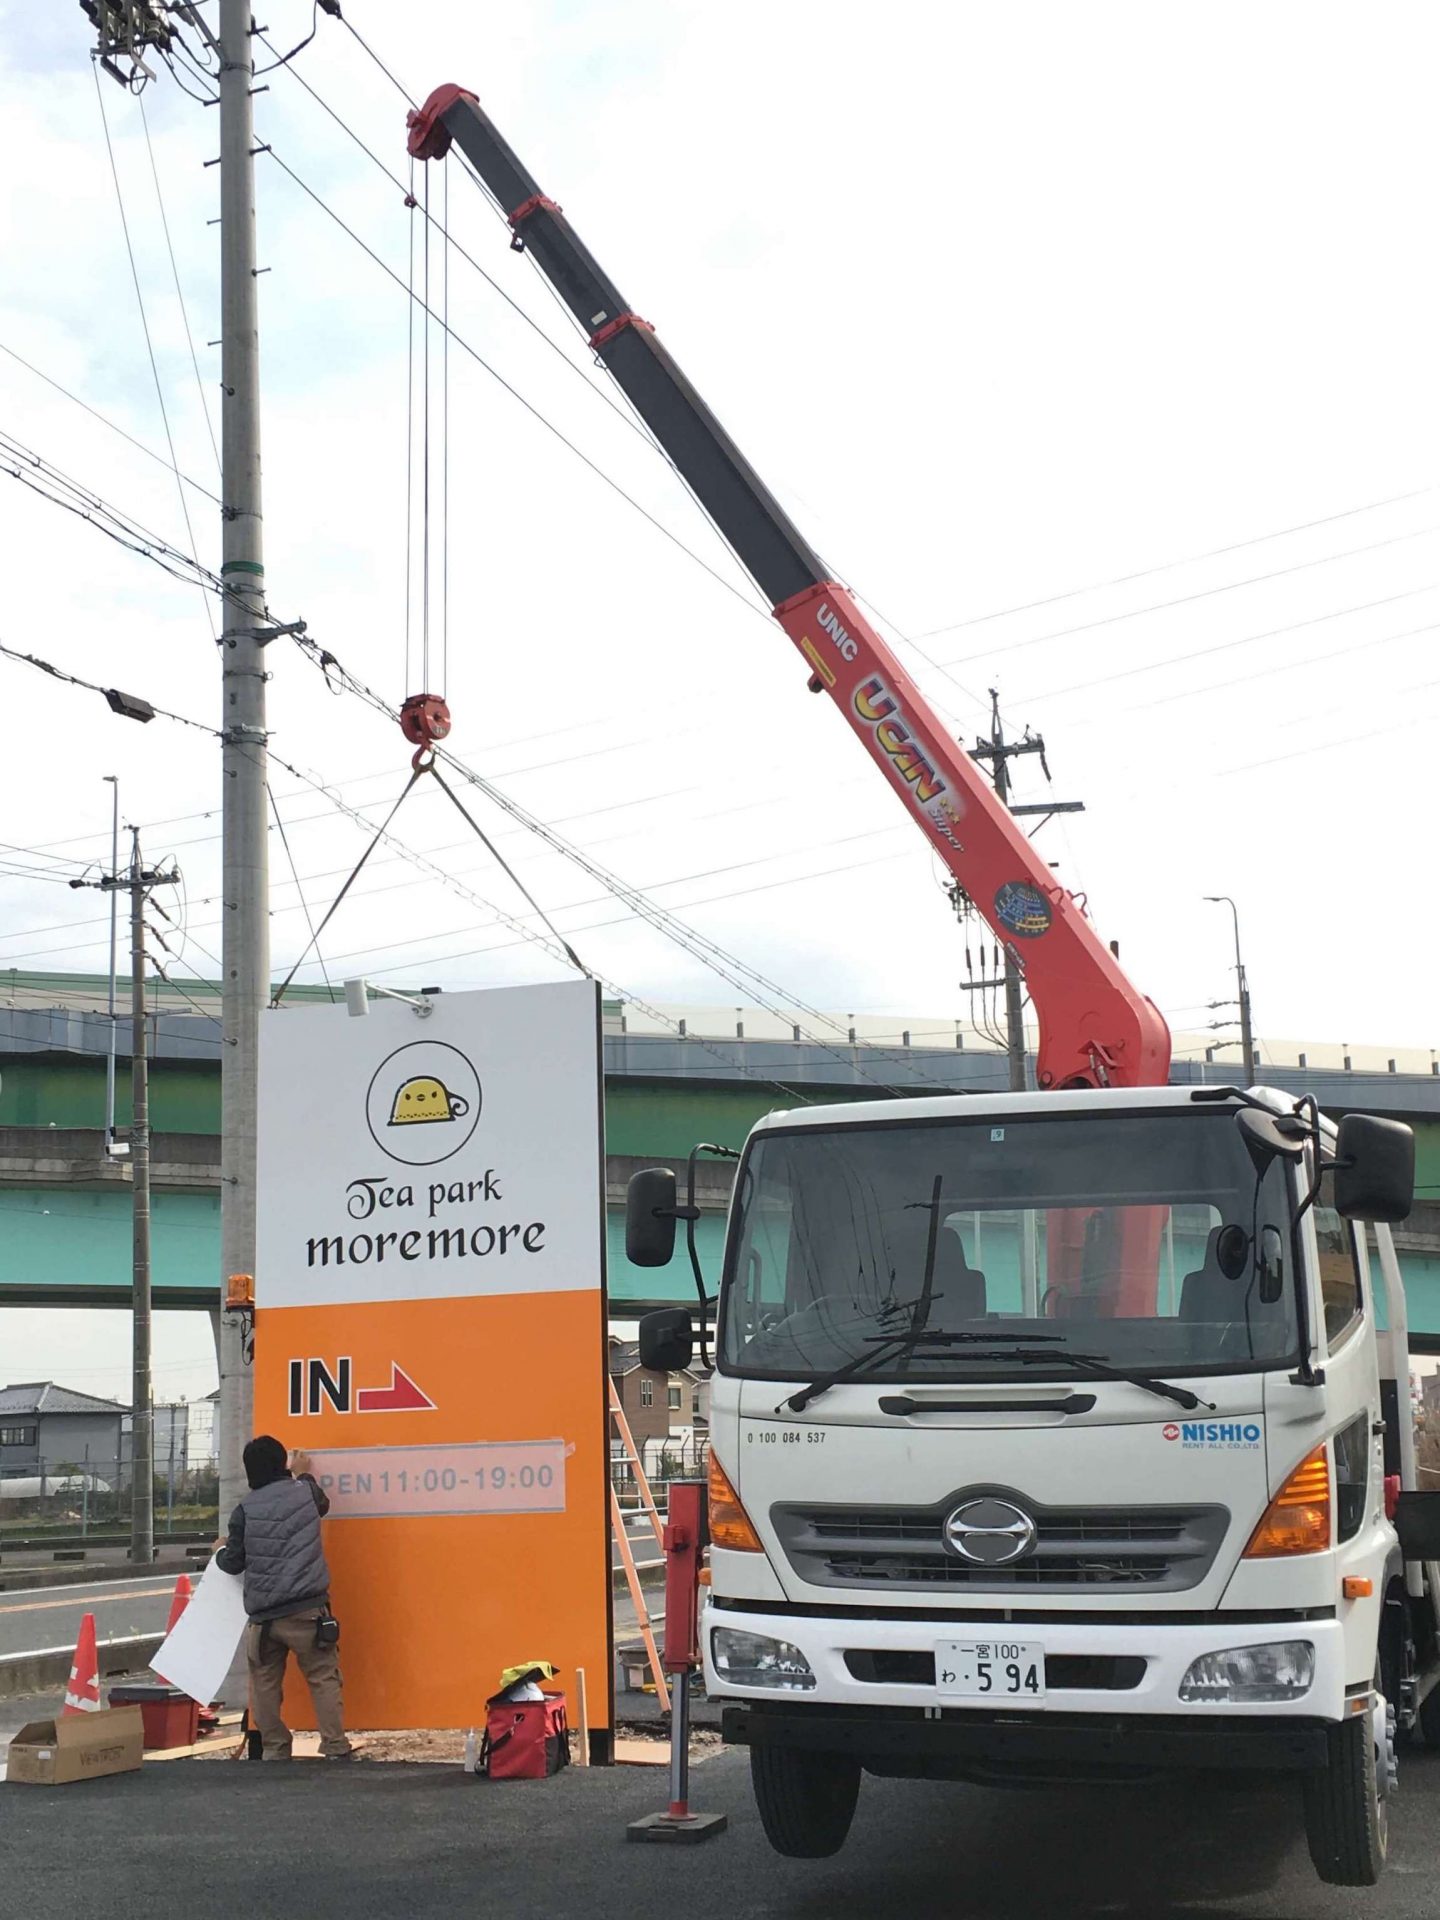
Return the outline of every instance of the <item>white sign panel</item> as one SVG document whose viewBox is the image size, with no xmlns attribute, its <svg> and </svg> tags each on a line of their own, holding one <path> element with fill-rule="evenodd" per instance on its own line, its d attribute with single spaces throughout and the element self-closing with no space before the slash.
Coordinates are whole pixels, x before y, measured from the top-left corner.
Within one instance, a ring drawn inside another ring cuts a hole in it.
<svg viewBox="0 0 1440 1920">
<path fill-rule="evenodd" d="M 603 1207 L 598 989 L 590 981 L 434 995 L 428 1017 L 397 1001 L 374 1001 L 366 1018 L 352 1018 L 344 1005 L 273 1010 L 262 1020 L 257 1298 L 263 1308 L 560 1291 L 601 1287 L 596 1228 Z"/>
<path fill-rule="evenodd" d="M 229 1574 L 212 1561 L 206 1569 L 191 1600 L 152 1661 L 153 1671 L 170 1685 L 178 1688 L 203 1705 L 215 1699 L 222 1689 L 246 1625 L 242 1577 Z"/>
</svg>

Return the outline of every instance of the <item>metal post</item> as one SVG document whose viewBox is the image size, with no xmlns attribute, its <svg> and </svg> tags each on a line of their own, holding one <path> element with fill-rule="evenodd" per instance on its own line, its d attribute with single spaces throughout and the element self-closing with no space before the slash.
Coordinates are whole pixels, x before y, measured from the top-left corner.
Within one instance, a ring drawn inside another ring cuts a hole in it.
<svg viewBox="0 0 1440 1920">
<path fill-rule="evenodd" d="M 227 588 L 222 639 L 223 849 L 221 1188 L 221 1303 L 227 1275 L 255 1272 L 256 1136 L 259 1017 L 269 993 L 265 672 L 263 643 L 255 637 L 265 618 L 261 501 L 259 377 L 253 161 L 251 0 L 220 0 L 220 132 L 223 530 L 222 575 Z M 241 1454 L 252 1424 L 252 1377 L 239 1318 L 221 1314 L 219 1416 L 220 1510 L 226 1515 L 245 1491 Z"/>
<path fill-rule="evenodd" d="M 109 1037 L 106 1072 L 105 1147 L 107 1156 L 112 1153 L 115 1141 L 115 1112 L 117 1045 L 117 974 L 118 890 L 112 886 L 110 902 L 108 1003 Z M 112 827 L 110 872 L 112 881 L 118 881 L 118 845 L 119 821 L 118 777 L 103 776 L 112 786 Z"/>
<path fill-rule="evenodd" d="M 669 1813 L 672 1818 L 685 1819 L 689 1817 L 688 1786 L 691 1672 L 687 1669 L 674 1675 L 672 1685 L 672 1716 L 670 1770 L 670 1800 Z"/>
<path fill-rule="evenodd" d="M 151 1228 L 147 1037 L 146 1033 L 144 919 L 146 887 L 138 830 L 134 830 L 129 884 L 131 908 L 131 1034 L 132 1084 L 131 1146 L 133 1245 L 132 1282 L 132 1465 L 130 1561 L 148 1565 L 153 1563 L 153 1436 L 151 1398 Z"/>
</svg>

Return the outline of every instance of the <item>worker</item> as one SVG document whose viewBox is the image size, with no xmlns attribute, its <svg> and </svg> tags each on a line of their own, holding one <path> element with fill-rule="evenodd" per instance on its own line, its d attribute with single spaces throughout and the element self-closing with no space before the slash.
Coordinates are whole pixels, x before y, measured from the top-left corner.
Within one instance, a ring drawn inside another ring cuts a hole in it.
<svg viewBox="0 0 1440 1920">
<path fill-rule="evenodd" d="M 244 1575 L 244 1603 L 249 1622 L 246 1645 L 253 1722 L 261 1735 L 263 1760 L 282 1760 L 291 1757 L 291 1735 L 282 1718 L 282 1693 L 288 1657 L 292 1652 L 311 1694 L 324 1759 L 345 1760 L 355 1753 L 343 1727 L 341 1676 L 337 1652 L 338 1628 L 329 1609 L 329 1575 L 321 1538 L 321 1520 L 330 1500 L 314 1479 L 308 1454 L 298 1451 L 288 1455 L 279 1439 L 262 1434 L 244 1446 L 243 1461 L 250 1490 L 231 1514 L 227 1539 L 218 1543 L 216 1562 L 225 1572 Z"/>
</svg>

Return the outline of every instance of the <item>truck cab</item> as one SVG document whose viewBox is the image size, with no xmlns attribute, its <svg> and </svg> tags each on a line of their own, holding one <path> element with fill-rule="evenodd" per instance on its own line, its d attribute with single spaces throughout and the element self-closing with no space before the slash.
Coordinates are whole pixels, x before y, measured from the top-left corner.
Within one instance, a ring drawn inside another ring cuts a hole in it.
<svg viewBox="0 0 1440 1920">
<path fill-rule="evenodd" d="M 1185 1767 L 1292 1771 L 1300 1782 L 1311 1854 L 1323 1879 L 1365 1885 L 1379 1875 L 1401 1737 L 1438 1738 L 1435 1496 L 1415 1495 L 1403 1295 L 1387 1223 L 1409 1211 L 1414 1145 L 1396 1123 L 1351 1115 L 1338 1130 L 1287 1095 L 1259 1090 L 1145 1088 L 867 1103 L 771 1114 L 753 1130 L 737 1170 L 716 1319 L 710 1467 L 711 1584 L 703 1622 L 706 1691 L 723 1703 L 726 1740 L 749 1745 L 757 1802 L 770 1841 L 787 1855 L 828 1855 L 844 1842 L 864 1774 L 992 1782 L 1121 1777 Z M 663 1256 L 675 1223 L 642 1174 L 631 1217 L 632 1257 Z M 641 1323 L 653 1363 L 674 1366 L 690 1334 L 674 1310 Z"/>
</svg>

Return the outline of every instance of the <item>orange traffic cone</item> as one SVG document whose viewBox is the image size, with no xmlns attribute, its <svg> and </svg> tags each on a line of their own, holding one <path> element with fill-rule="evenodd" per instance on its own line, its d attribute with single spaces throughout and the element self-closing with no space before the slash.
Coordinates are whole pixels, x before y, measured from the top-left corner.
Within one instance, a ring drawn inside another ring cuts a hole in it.
<svg viewBox="0 0 1440 1920">
<path fill-rule="evenodd" d="M 177 1578 L 165 1630 L 167 1635 L 172 1631 L 191 1600 L 193 1593 L 192 1584 L 189 1575 L 182 1572 Z"/>
<path fill-rule="evenodd" d="M 192 1583 L 188 1575 L 182 1572 L 177 1578 L 169 1611 L 165 1632 L 167 1639 L 188 1606 L 193 1595 Z M 157 1677 L 166 1684 L 170 1684 L 158 1668 L 154 1668 Z"/>
<path fill-rule="evenodd" d="M 63 1715 L 99 1711 L 101 1707 L 95 1621 L 93 1613 L 87 1613 L 83 1616 L 63 1707 Z"/>
</svg>

